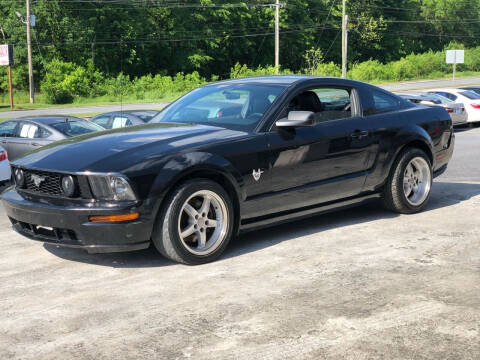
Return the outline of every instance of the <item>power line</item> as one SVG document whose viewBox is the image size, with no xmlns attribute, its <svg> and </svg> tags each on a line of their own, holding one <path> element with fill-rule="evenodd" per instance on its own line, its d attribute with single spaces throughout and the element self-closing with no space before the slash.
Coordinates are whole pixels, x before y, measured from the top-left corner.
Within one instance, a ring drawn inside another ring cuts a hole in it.
<svg viewBox="0 0 480 360">
<path fill-rule="evenodd" d="M 119 40 L 84 41 L 70 41 L 50 43 L 39 43 L 38 45 L 43 47 L 54 46 L 86 45 L 91 45 L 92 43 L 95 45 L 112 45 L 123 44 L 146 43 L 175 42 L 194 41 L 199 41 L 232 38 L 242 38 L 263 36 L 270 35 L 274 35 L 274 32 L 266 32 L 262 33 L 240 34 L 225 34 L 221 36 L 182 38 L 145 39 Z M 312 31 L 320 29 L 322 27 L 309 27 L 311 28 L 306 28 L 282 31 L 282 34 L 287 34 Z M 334 27 L 324 27 L 325 30 L 338 29 Z"/>
</svg>

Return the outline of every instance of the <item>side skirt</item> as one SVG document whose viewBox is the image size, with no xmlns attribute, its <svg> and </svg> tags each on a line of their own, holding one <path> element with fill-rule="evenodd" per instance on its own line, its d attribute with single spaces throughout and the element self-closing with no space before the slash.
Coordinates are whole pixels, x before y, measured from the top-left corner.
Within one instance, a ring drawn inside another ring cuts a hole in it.
<svg viewBox="0 0 480 360">
<path fill-rule="evenodd" d="M 297 209 L 295 210 L 278 213 L 270 216 L 265 216 L 241 221 L 240 228 L 240 233 L 247 232 L 271 226 L 311 217 L 317 215 L 331 212 L 361 205 L 382 197 L 380 193 L 371 194 L 339 201 Z"/>
</svg>

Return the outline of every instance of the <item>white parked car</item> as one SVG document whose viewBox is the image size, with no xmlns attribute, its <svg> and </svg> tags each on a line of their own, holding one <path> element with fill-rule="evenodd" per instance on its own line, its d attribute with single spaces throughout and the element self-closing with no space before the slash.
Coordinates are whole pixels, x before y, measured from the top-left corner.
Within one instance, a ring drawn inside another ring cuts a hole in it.
<svg viewBox="0 0 480 360">
<path fill-rule="evenodd" d="M 445 97 L 457 103 L 463 103 L 467 114 L 467 122 L 470 123 L 476 122 L 480 122 L 480 95 L 470 90 L 450 88 L 443 89 L 434 89 L 427 91 L 430 93 L 434 93 Z"/>
<path fill-rule="evenodd" d="M 0 185 L 2 185 L 7 182 L 10 181 L 11 177 L 11 171 L 7 153 L 4 148 L 0 146 Z"/>
</svg>

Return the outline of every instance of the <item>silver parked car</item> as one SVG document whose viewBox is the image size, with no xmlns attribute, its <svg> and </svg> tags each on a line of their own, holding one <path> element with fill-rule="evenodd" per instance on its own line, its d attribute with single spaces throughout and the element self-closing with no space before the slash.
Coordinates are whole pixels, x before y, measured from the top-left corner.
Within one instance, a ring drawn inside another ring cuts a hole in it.
<svg viewBox="0 0 480 360">
<path fill-rule="evenodd" d="M 436 94 L 432 93 L 416 92 L 411 92 L 407 93 L 398 93 L 396 94 L 416 104 L 428 106 L 440 106 L 444 108 L 449 113 L 451 118 L 454 125 L 463 125 L 467 123 L 468 116 L 463 103 L 455 103 L 455 102 L 443 96 Z"/>
<path fill-rule="evenodd" d="M 0 144 L 7 151 L 9 160 L 12 161 L 30 151 L 53 142 L 75 136 L 104 130 L 102 127 L 95 124 L 79 118 L 68 116 L 42 116 L 38 117 L 27 117 L 10 120 L 0 123 Z"/>
</svg>

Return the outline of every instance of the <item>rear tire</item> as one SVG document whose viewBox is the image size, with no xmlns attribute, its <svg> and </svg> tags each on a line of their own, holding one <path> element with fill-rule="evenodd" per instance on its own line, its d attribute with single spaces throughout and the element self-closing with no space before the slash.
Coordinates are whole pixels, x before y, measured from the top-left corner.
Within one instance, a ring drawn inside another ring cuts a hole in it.
<svg viewBox="0 0 480 360">
<path fill-rule="evenodd" d="M 193 179 L 178 186 L 167 199 L 157 219 L 152 236 L 152 241 L 159 252 L 164 256 L 174 261 L 191 265 L 207 263 L 217 259 L 223 252 L 231 239 L 234 225 L 234 213 L 231 199 L 223 188 L 215 182 L 205 179 Z"/>
<path fill-rule="evenodd" d="M 395 212 L 406 214 L 410 214 L 418 212 L 424 208 L 428 201 L 430 196 L 433 178 L 430 160 L 423 150 L 416 148 L 406 148 L 398 157 L 393 166 L 383 191 L 383 201 L 386 208 Z"/>
</svg>

